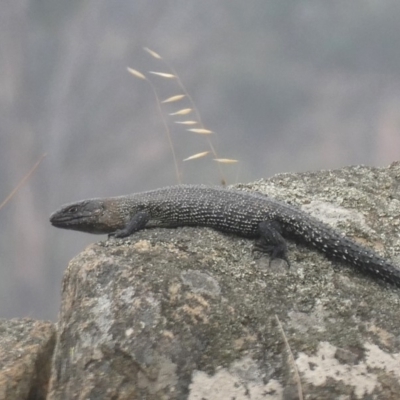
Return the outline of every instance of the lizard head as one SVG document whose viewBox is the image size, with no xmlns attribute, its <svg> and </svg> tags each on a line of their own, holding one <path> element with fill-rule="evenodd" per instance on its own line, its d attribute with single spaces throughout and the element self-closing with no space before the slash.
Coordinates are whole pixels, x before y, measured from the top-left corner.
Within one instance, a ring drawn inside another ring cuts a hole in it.
<svg viewBox="0 0 400 400">
<path fill-rule="evenodd" d="M 110 201 L 99 199 L 91 199 L 65 205 L 59 210 L 53 213 L 50 217 L 50 221 L 53 226 L 60 228 L 73 230 L 97 234 L 102 234 L 111 233 L 124 226 L 124 222 L 121 219 Z"/>
</svg>

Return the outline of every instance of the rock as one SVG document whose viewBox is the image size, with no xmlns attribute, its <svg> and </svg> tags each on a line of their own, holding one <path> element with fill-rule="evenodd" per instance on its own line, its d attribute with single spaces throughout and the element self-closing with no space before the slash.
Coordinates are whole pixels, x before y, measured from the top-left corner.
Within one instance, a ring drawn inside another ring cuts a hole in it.
<svg viewBox="0 0 400 400">
<path fill-rule="evenodd" d="M 50 375 L 52 354 L 55 343 L 55 325 L 49 322 L 37 321 L 29 319 L 16 319 L 6 320 L 2 319 L 0 322 L 0 400 L 44 400 L 46 397 Z"/>
<path fill-rule="evenodd" d="M 283 261 L 274 261 L 270 269 L 268 257 L 255 258 L 251 253 L 252 241 L 205 229 L 184 227 L 177 229 L 156 229 L 140 232 L 125 240 L 110 240 L 92 245 L 71 261 L 64 277 L 58 334 L 48 399 L 194 399 L 222 400 L 299 398 L 299 392 L 316 399 L 363 398 L 397 399 L 400 391 L 400 290 L 375 280 L 343 264 L 329 262 L 322 254 L 289 241 L 290 270 Z M 299 206 L 399 264 L 400 164 L 396 163 L 388 168 L 348 167 L 341 170 L 299 174 L 283 174 L 248 185 L 237 185 L 241 189 L 256 190 Z"/>
</svg>

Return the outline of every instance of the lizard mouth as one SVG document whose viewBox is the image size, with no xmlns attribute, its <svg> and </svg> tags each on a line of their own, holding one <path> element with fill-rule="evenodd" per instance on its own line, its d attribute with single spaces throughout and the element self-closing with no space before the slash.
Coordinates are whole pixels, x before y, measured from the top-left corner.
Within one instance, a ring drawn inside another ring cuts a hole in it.
<svg viewBox="0 0 400 400">
<path fill-rule="evenodd" d="M 61 214 L 58 212 L 54 212 L 50 217 L 50 221 L 53 226 L 58 227 L 64 227 L 68 226 L 69 223 L 74 222 L 85 219 L 87 217 L 83 216 L 76 216 Z"/>
</svg>

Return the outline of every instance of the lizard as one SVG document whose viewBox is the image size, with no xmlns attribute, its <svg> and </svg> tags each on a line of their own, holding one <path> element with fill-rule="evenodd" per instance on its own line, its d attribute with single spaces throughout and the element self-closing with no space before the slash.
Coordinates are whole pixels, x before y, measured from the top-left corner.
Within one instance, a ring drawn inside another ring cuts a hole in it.
<svg viewBox="0 0 400 400">
<path fill-rule="evenodd" d="M 330 226 L 296 207 L 259 193 L 202 185 L 177 185 L 144 192 L 115 197 L 88 199 L 66 205 L 51 215 L 50 222 L 55 227 L 97 234 L 107 234 L 111 237 L 122 238 L 129 236 L 142 229 L 155 227 L 174 228 L 182 226 L 195 226 L 210 227 L 216 230 L 241 236 L 256 239 L 254 249 L 268 254 L 271 260 L 278 258 L 285 260 L 290 267 L 287 251 L 286 239 L 291 239 L 317 249 L 331 259 L 341 260 L 363 272 L 400 287 L 400 269 L 373 251 L 357 243 Z"/>
</svg>

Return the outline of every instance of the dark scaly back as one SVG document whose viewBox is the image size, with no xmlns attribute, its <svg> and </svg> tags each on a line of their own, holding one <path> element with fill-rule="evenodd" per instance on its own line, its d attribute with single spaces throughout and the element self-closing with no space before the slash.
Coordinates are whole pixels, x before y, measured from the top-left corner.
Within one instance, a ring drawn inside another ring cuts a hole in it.
<svg viewBox="0 0 400 400">
<path fill-rule="evenodd" d="M 250 193 L 227 189 L 198 185 L 179 185 L 136 194 L 130 196 L 131 200 L 139 204 L 138 208 L 147 210 L 155 220 L 160 221 L 163 226 L 207 226 L 225 232 L 229 232 L 248 237 L 258 237 L 258 223 L 267 218 L 271 211 L 266 196 L 254 196 Z"/>
</svg>

